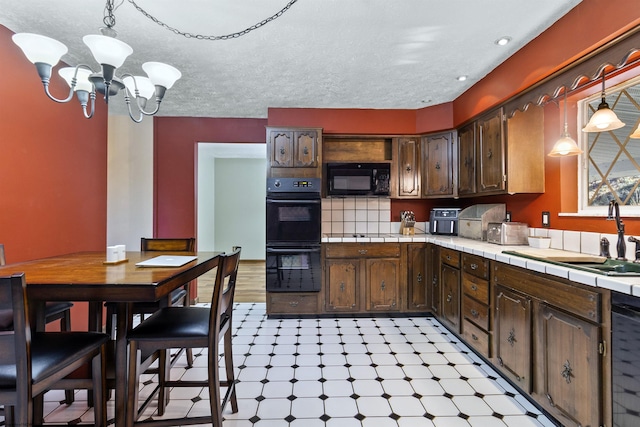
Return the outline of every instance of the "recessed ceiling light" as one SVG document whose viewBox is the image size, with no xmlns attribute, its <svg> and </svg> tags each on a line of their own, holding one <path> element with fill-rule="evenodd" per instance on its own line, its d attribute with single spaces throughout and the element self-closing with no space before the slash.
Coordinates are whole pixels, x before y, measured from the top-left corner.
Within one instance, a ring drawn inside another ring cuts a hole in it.
<svg viewBox="0 0 640 427">
<path fill-rule="evenodd" d="M 462 82 L 463 81 L 467 80 L 468 76 L 466 75 L 461 75 L 457 77 L 457 80 Z"/>
<path fill-rule="evenodd" d="M 495 41 L 495 44 L 502 46 L 506 45 L 512 40 L 511 37 L 505 36 L 504 36 Z"/>
</svg>

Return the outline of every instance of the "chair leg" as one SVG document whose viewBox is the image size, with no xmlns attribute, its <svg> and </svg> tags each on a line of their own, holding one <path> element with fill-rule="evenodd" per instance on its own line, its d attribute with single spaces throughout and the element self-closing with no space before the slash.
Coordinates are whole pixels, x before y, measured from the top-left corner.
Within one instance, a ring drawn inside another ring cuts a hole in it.
<svg viewBox="0 0 640 427">
<path fill-rule="evenodd" d="M 192 368 L 193 366 L 193 349 L 191 348 L 187 348 L 186 351 L 187 367 Z"/>
<path fill-rule="evenodd" d="M 235 386 L 235 377 L 233 361 L 232 340 L 232 329 L 230 324 L 225 334 L 224 339 L 224 351 L 226 374 L 226 378 L 228 385 L 228 387 L 232 388 L 230 398 L 232 410 L 233 414 L 238 412 L 238 406 L 236 393 Z M 229 318 L 229 323 L 231 320 Z"/>
<path fill-rule="evenodd" d="M 72 327 L 71 326 L 70 310 L 66 310 L 60 319 L 60 330 L 64 332 L 71 331 Z M 74 402 L 74 389 L 65 390 L 65 397 L 64 401 L 68 406 Z"/>
<path fill-rule="evenodd" d="M 138 401 L 139 397 L 138 392 L 139 387 L 138 368 L 141 362 L 141 353 L 138 349 L 136 341 L 131 341 L 129 347 L 130 356 L 129 357 L 129 369 L 127 385 L 128 391 L 127 396 L 126 411 L 127 415 L 126 420 L 126 427 L 133 427 L 134 423 L 137 419 L 138 415 Z"/>
<path fill-rule="evenodd" d="M 159 350 L 158 371 L 158 385 L 159 389 L 158 396 L 158 416 L 163 416 L 170 399 L 170 388 L 165 385 L 170 379 L 171 360 L 170 351 L 165 349 Z"/>
<path fill-rule="evenodd" d="M 219 372 L 219 362 L 218 347 L 216 343 L 210 350 L 208 356 L 208 375 L 209 397 L 212 426 L 222 426 L 222 414 L 223 408 L 222 408 Z"/>
<path fill-rule="evenodd" d="M 106 384 L 106 346 L 103 346 L 101 353 L 95 356 L 92 362 L 93 397 L 94 401 L 94 423 L 96 427 L 107 427 Z"/>
</svg>

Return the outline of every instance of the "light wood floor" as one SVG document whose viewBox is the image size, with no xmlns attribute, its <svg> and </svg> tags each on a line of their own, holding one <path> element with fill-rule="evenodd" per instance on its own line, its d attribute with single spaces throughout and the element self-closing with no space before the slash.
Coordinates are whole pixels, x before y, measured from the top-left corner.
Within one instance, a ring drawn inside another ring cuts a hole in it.
<svg viewBox="0 0 640 427">
<path fill-rule="evenodd" d="M 265 261 L 247 261 L 241 260 L 239 266 L 234 302 L 265 302 L 266 298 L 265 289 Z M 211 302 L 212 289 L 215 279 L 215 269 L 198 278 L 198 302 Z"/>
</svg>

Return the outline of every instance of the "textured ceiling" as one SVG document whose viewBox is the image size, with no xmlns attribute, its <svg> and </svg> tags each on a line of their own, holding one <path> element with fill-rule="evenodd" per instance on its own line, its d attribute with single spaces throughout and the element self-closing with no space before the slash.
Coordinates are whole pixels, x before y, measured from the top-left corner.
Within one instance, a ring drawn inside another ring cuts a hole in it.
<svg viewBox="0 0 640 427">
<path fill-rule="evenodd" d="M 551 25 L 582 0 L 300 0 L 279 18 L 248 34 L 231 40 L 211 41 L 183 37 L 163 28 L 137 11 L 129 0 L 116 0 L 116 28 L 119 39 L 131 45 L 134 52 L 117 73 L 142 74 L 141 63 L 148 61 L 166 62 L 180 69 L 184 75 L 167 94 L 160 110 L 162 116 L 192 116 L 265 118 L 269 107 L 392 109 L 416 109 L 452 101 L 515 52 Z M 97 33 L 101 26 L 105 2 L 100 0 L 1 0 L 0 23 L 15 32 L 32 32 L 58 39 L 69 47 L 69 53 L 62 58 L 69 64 L 85 63 L 97 70 L 97 65 L 81 39 L 83 35 Z M 204 35 L 222 35 L 240 31 L 274 14 L 286 5 L 289 0 L 135 0 L 138 5 L 156 18 L 181 31 Z M 111 113 L 124 113 L 122 94 L 110 100 Z M 494 42 L 504 35 L 514 40 L 506 46 L 498 46 Z M 466 74 L 469 78 L 462 83 L 455 78 Z M 34 67 L 34 84 L 40 84 Z"/>
</svg>

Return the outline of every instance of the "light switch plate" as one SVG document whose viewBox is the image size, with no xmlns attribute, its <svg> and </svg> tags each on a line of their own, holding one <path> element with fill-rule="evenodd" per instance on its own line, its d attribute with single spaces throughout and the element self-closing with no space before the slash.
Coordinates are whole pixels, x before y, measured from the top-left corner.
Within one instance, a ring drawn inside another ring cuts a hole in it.
<svg viewBox="0 0 640 427">
<path fill-rule="evenodd" d="M 550 213 L 547 211 L 543 211 L 542 214 L 542 226 L 546 228 L 550 227 Z"/>
</svg>

